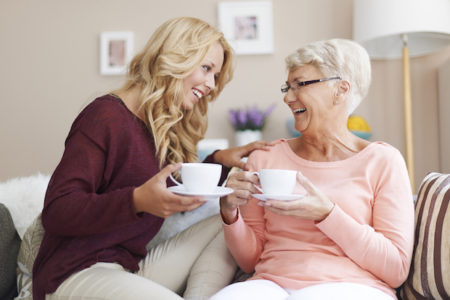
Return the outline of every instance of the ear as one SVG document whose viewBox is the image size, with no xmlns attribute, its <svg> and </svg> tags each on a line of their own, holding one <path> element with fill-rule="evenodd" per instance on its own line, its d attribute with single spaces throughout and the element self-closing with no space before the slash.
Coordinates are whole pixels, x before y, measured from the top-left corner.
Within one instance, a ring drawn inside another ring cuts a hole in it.
<svg viewBox="0 0 450 300">
<path fill-rule="evenodd" d="M 346 80 L 342 80 L 338 82 L 337 89 L 337 93 L 341 95 L 345 95 L 349 93 L 350 91 L 350 83 Z"/>
<path fill-rule="evenodd" d="M 341 80 L 336 86 L 335 97 L 334 104 L 338 104 L 346 100 L 348 94 L 350 90 L 350 84 L 349 82 L 345 80 Z"/>
</svg>

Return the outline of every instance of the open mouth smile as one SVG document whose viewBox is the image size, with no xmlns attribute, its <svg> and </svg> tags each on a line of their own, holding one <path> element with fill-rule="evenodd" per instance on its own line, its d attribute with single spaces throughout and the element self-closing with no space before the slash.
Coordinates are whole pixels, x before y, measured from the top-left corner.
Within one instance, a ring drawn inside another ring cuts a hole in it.
<svg viewBox="0 0 450 300">
<path fill-rule="evenodd" d="M 296 114 L 300 114 L 306 111 L 306 108 L 301 108 L 293 110 L 293 113 Z"/>
<path fill-rule="evenodd" d="M 196 89 L 193 89 L 192 91 L 195 96 L 199 99 L 201 99 L 203 97 L 203 93 L 200 91 Z"/>
</svg>

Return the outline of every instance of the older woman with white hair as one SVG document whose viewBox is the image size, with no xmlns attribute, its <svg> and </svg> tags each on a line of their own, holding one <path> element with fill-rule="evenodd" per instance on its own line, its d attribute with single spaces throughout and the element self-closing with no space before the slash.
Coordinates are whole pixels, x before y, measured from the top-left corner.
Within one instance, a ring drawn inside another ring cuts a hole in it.
<svg viewBox="0 0 450 300">
<path fill-rule="evenodd" d="M 406 279 L 410 266 L 413 244 L 413 226 L 414 222 L 412 192 L 404 160 L 400 152 L 386 142 L 369 142 L 354 135 L 347 127 L 347 118 L 367 94 L 371 79 L 371 67 L 367 52 L 355 42 L 341 38 L 312 43 L 299 49 L 286 58 L 288 77 L 281 90 L 284 94 L 284 101 L 292 112 L 297 130 L 301 132 L 301 137 L 281 141 L 269 151 L 254 151 L 247 161 L 251 171 L 231 174 L 227 184 L 236 192 L 221 199 L 221 211 L 226 242 L 232 254 L 243 271 L 254 274 L 248 281 L 233 284 L 218 292 L 212 299 L 387 299 L 396 299 L 395 289 Z M 303 195 L 291 201 L 272 199 L 261 201 L 251 195 L 257 194 L 258 177 L 251 173 L 262 169 L 289 169 L 299 171 L 294 193 Z"/>
</svg>

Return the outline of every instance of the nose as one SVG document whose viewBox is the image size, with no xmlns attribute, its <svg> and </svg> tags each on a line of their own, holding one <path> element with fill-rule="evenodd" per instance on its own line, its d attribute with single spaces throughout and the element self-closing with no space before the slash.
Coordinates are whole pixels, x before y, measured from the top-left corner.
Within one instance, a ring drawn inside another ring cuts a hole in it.
<svg viewBox="0 0 450 300">
<path fill-rule="evenodd" d="M 296 101 L 296 97 L 294 91 L 293 93 L 292 89 L 289 89 L 284 96 L 283 101 L 287 104 L 289 104 L 295 101 Z"/>
<path fill-rule="evenodd" d="M 210 91 L 214 89 L 215 85 L 215 78 L 214 74 L 208 74 L 208 76 L 207 76 L 205 84 L 208 89 L 208 95 Z"/>
</svg>

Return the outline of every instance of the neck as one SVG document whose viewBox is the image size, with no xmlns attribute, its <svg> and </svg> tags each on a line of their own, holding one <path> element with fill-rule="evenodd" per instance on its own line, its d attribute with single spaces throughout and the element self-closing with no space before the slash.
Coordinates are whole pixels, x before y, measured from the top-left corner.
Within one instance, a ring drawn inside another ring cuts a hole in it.
<svg viewBox="0 0 450 300">
<path fill-rule="evenodd" d="M 328 131 L 311 134 L 306 133 L 297 139 L 295 145 L 293 145 L 293 149 L 296 154 L 305 159 L 315 161 L 335 161 L 347 158 L 359 152 L 363 147 L 358 138 L 345 128 L 340 130 Z"/>
<path fill-rule="evenodd" d="M 144 121 L 145 121 L 144 111 L 141 107 L 141 102 L 139 98 L 140 93 L 140 89 L 138 87 L 134 87 L 134 88 L 124 91 L 119 91 L 114 94 L 118 95 L 121 98 L 129 110 L 139 118 Z"/>
</svg>

